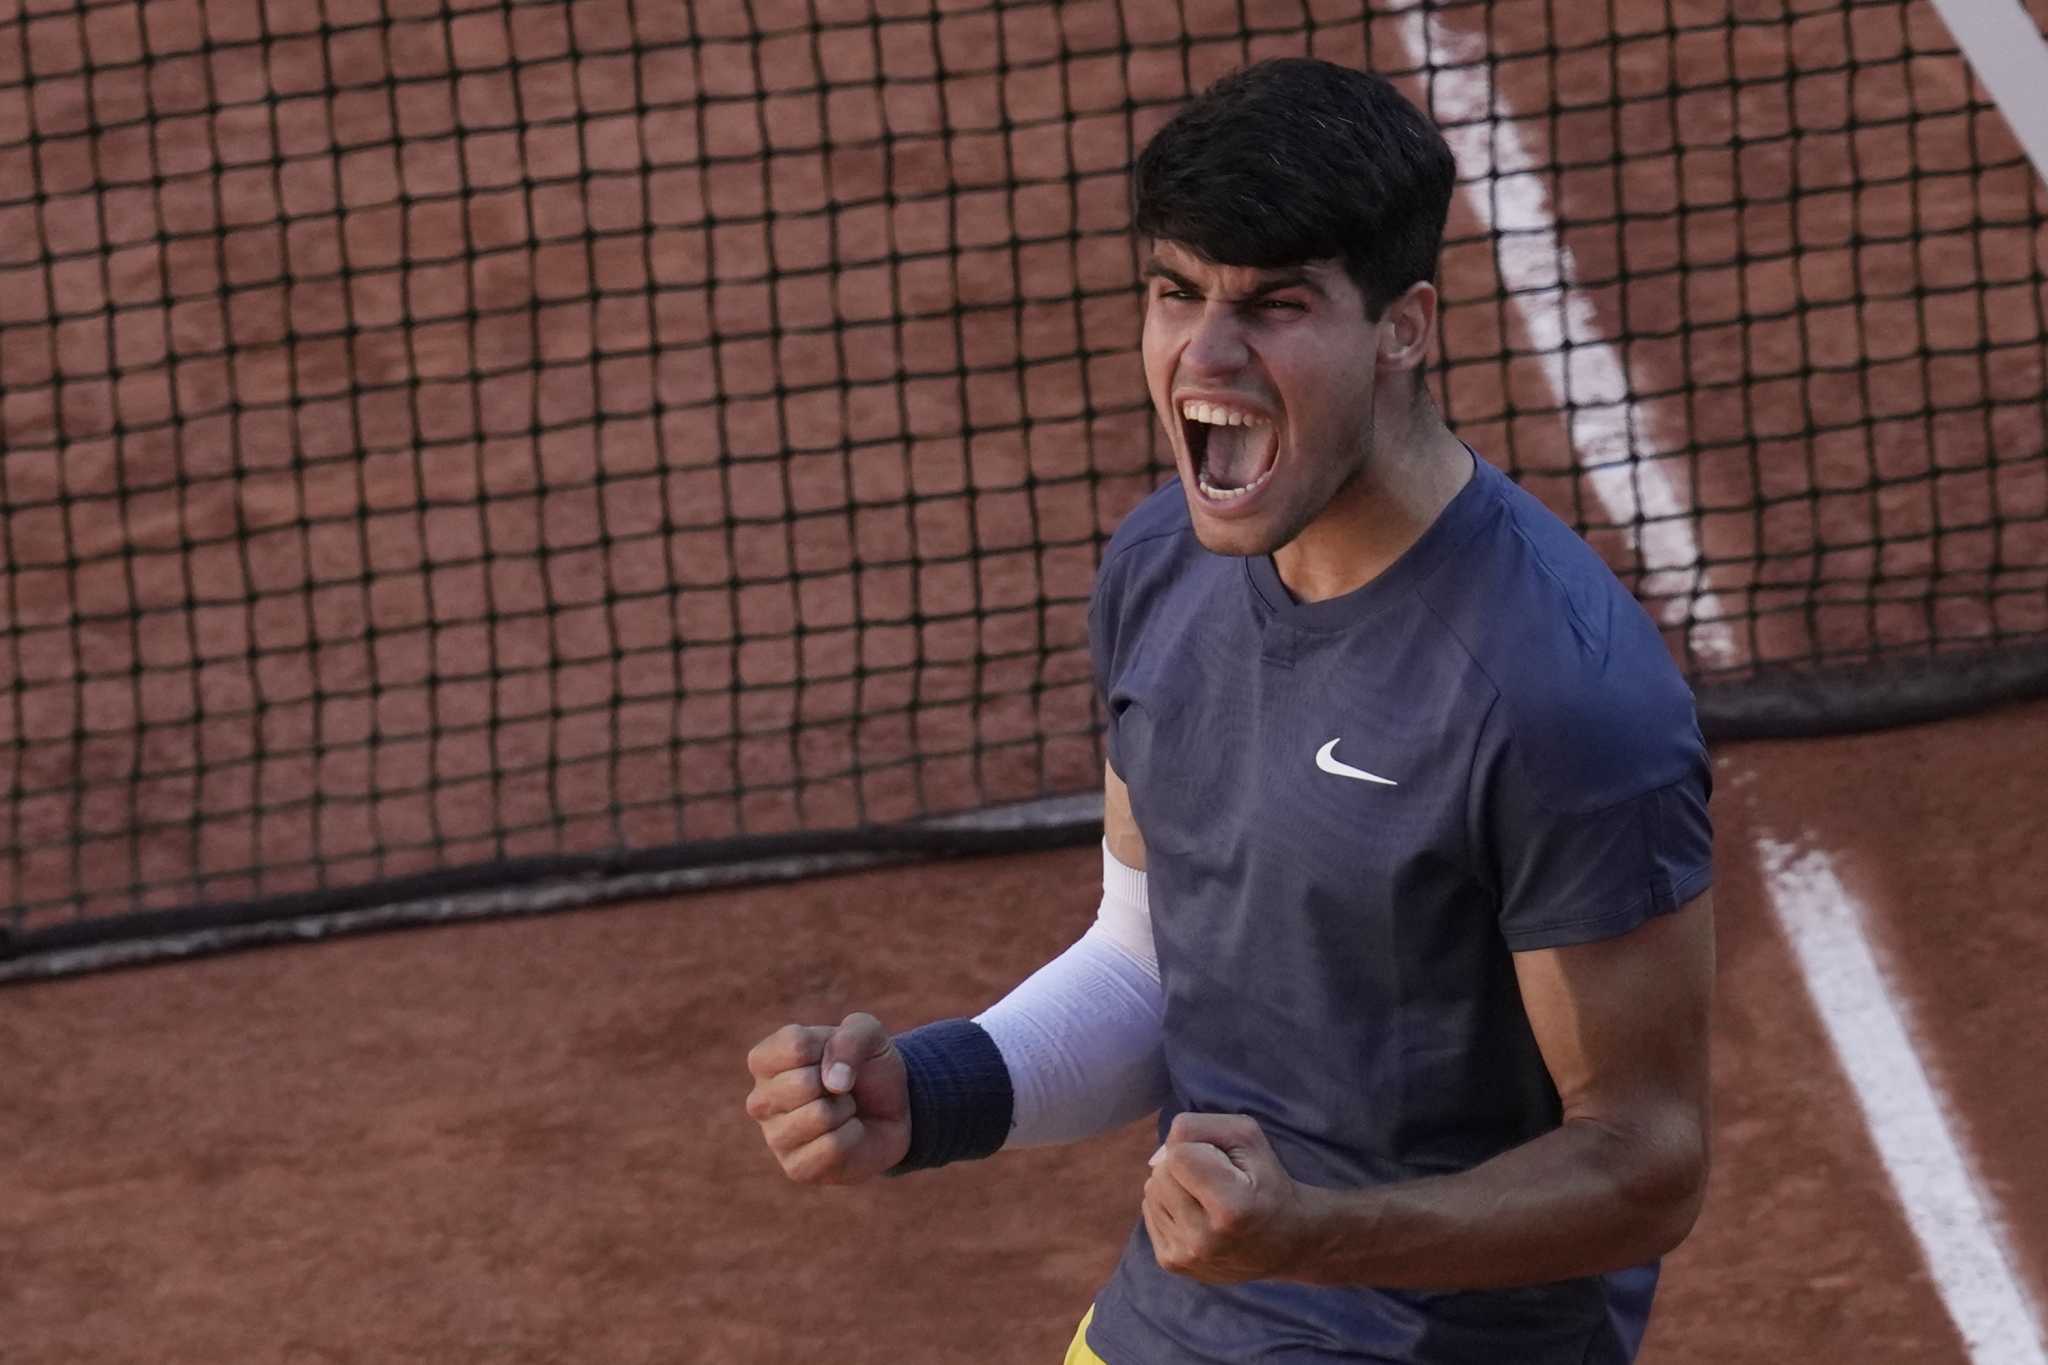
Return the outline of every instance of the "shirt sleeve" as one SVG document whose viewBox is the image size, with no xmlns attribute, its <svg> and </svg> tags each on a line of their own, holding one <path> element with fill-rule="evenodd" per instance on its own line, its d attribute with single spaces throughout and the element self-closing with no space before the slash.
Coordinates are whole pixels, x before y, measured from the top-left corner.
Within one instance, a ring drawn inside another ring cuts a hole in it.
<svg viewBox="0 0 2048 1365">
<path fill-rule="evenodd" d="M 1503 735 L 1478 770 L 1479 837 L 1488 876 L 1497 894 L 1500 933 L 1513 952 L 1563 946 L 1619 935 L 1691 901 L 1711 885 L 1712 830 L 1708 810 L 1712 770 L 1695 724 L 1665 752 L 1666 757 L 1645 762 L 1644 789 L 1613 799 L 1575 802 L 1573 772 L 1534 772 L 1529 754 Z M 1572 746 L 1546 745 L 1547 750 L 1569 753 Z"/>
</svg>

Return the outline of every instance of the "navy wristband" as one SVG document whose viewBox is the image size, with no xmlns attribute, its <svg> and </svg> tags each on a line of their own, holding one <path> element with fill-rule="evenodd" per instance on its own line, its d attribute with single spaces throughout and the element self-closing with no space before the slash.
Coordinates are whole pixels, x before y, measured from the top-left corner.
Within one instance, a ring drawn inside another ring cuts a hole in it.
<svg viewBox="0 0 2048 1365">
<path fill-rule="evenodd" d="M 996 1044 L 979 1025 L 968 1019 L 947 1019 L 894 1036 L 893 1042 L 907 1069 L 910 1113 L 910 1148 L 891 1175 L 989 1156 L 1001 1147 L 1010 1131 L 1014 1099 L 1009 1073 Z"/>
</svg>

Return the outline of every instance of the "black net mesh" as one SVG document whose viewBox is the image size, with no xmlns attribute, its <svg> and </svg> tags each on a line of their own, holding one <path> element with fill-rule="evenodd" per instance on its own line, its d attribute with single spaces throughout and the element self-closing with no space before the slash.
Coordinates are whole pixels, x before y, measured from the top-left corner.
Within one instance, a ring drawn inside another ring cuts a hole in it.
<svg viewBox="0 0 2048 1365">
<path fill-rule="evenodd" d="M 1437 114 L 1460 155 L 1437 390 L 1460 433 L 1582 528 L 1661 622 L 1724 729 L 1823 728 L 1941 711 L 2039 684 L 2048 632 L 2048 439 L 2044 439 L 2043 189 L 1927 0 L 1457 0 L 1404 4 L 1022 3 L 303 0 L 23 0 L 0 16 L 0 924 L 16 947 L 560 874 L 846 846 L 917 847 L 929 817 L 1100 787 L 1084 613 L 1097 551 L 1121 514 L 1162 476 L 1140 373 L 1124 173 L 1133 151 L 1189 91 L 1250 58 L 1305 52 L 1386 71 Z"/>
</svg>

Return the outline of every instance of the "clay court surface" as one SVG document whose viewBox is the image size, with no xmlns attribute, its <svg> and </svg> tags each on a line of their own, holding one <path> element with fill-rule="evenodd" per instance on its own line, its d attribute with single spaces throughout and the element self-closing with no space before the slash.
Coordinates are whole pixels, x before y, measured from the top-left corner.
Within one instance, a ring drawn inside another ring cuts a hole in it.
<svg viewBox="0 0 2048 1365">
<path fill-rule="evenodd" d="M 674 65 L 683 20 L 602 4 L 462 12 L 401 1 L 385 99 L 329 98 L 327 68 L 379 15 L 370 5 L 197 6 L 9 9 L 38 98 L 0 108 L 0 143 L 36 121 L 39 152 L 0 171 L 43 176 L 38 262 L 0 243 L 6 458 L 10 850 L 0 890 L 23 924 L 305 889 L 483 859 L 840 825 L 1093 785 L 1099 773 L 1080 624 L 1096 536 L 1153 481 L 1125 244 L 1091 239 L 1121 211 L 1122 91 L 1148 100 L 1238 61 L 1237 27 L 1296 6 L 1192 7 L 1199 39 L 1172 59 L 1034 72 L 1048 29 L 1008 30 L 1022 107 L 1074 126 L 828 157 L 796 151 L 817 127 L 927 119 L 932 66 L 983 30 L 848 29 L 815 45 L 819 70 L 896 71 L 903 99 L 781 97 L 782 65 L 751 66 L 744 6 L 701 4 L 702 65 Z M 777 1024 L 871 1009 L 894 1027 L 980 1008 L 1079 934 L 1094 907 L 1099 855 L 1083 849 L 918 865 L 548 916 L 376 935 L 0 989 L 0 1361 L 55 1362 L 1054 1362 L 1136 1217 L 1149 1130 L 848 1192 L 789 1187 L 741 1113 L 745 1048 Z M 1317 51 L 1441 69 L 1425 88 L 1481 187 L 1454 208 L 1440 391 L 1466 437 L 1588 528 L 1698 668 L 2048 628 L 2037 184 L 1994 115 L 1970 111 L 1959 61 L 1901 55 L 1946 44 L 1928 6 L 1629 4 L 1497 4 L 1483 40 L 1468 7 L 1326 29 Z M 1841 1054 L 1790 887 L 1821 865 L 1870 949 L 1984 1207 L 1937 1213 L 1992 1247 L 2037 1339 L 2048 1292 L 2048 1186 L 2038 1172 L 2048 1040 L 2039 1018 L 2048 703 L 1905 730 L 1717 748 L 1716 1176 L 1699 1230 L 1669 1261 L 1645 1361 L 2039 1362 L 1980 1311 L 1989 1291 L 1935 1266 L 1875 1122 Z M 233 106 L 132 137 L 85 138 L 80 53 L 117 65 L 92 96 Z M 1058 247 L 979 248 L 997 210 L 1048 223 Z M 1610 52 L 1566 27 L 1605 7 L 1630 41 Z M 1087 47 L 1110 7 L 1074 4 L 1060 32 Z M 1004 204 L 976 187 L 1008 180 L 1058 192 Z M 952 186 L 955 216 L 932 239 L 930 199 Z M 1753 20 L 1732 39 L 1698 27 L 1731 9 Z M 630 68 L 653 115 L 616 105 Z M 1585 95 L 1593 114 L 1519 117 Z M 643 183 L 640 151 L 684 149 Z"/>
<path fill-rule="evenodd" d="M 1079 933 L 1093 911 L 1097 853 L 1082 849 L 920 866 L 551 917 L 358 938 L 9 989 L 4 997 L 0 1297 L 10 1360 L 32 1365 L 249 1361 L 727 1362 L 765 1365 L 1055 1361 L 1132 1223 L 1153 1138 L 1144 1123 L 1080 1148 L 1032 1152 L 851 1191 L 802 1190 L 785 1182 L 742 1113 L 745 1048 L 785 1019 L 832 1019 L 856 1002 L 895 1024 L 979 1008 Z M 1854 739 L 1724 746 L 1716 761 L 1720 970 L 1714 1047 L 1716 1172 L 1698 1230 L 1672 1258 L 1643 1359 L 1653 1365 L 1838 1359 L 1935 1365 L 1971 1360 L 1933 1284 L 1773 913 L 1756 849 L 1761 838 L 1828 852 L 1853 893 L 1988 1193 L 2000 1203 L 2026 1290 L 2048 1302 L 2048 1187 L 2039 1178 L 2038 1137 L 2048 1120 L 2048 1041 L 2031 970 L 2048 952 L 2039 906 L 2047 780 L 2048 705 Z"/>
</svg>

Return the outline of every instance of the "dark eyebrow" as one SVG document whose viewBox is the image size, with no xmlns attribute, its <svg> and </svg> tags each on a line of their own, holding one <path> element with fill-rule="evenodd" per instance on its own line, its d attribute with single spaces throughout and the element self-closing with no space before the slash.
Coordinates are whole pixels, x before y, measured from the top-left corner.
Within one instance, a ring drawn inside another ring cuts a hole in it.
<svg viewBox="0 0 2048 1365">
<path fill-rule="evenodd" d="M 1308 271 L 1296 268 L 1270 273 L 1245 296 L 1247 301 L 1254 301 L 1291 288 L 1302 288 L 1320 298 L 1327 298 L 1326 292 Z"/>
<path fill-rule="evenodd" d="M 1237 301 L 1254 302 L 1291 288 L 1303 288 L 1320 298 L 1328 298 L 1327 293 L 1305 269 L 1291 268 L 1269 273 Z M 1198 293 L 1202 292 L 1195 283 L 1156 259 L 1151 259 L 1144 268 L 1141 276 L 1146 279 L 1163 279 L 1182 289 Z"/>
<path fill-rule="evenodd" d="M 1182 275 L 1163 264 L 1155 258 L 1148 261 L 1140 276 L 1145 279 L 1163 279 L 1182 289 L 1199 292 L 1195 284 Z"/>
</svg>

